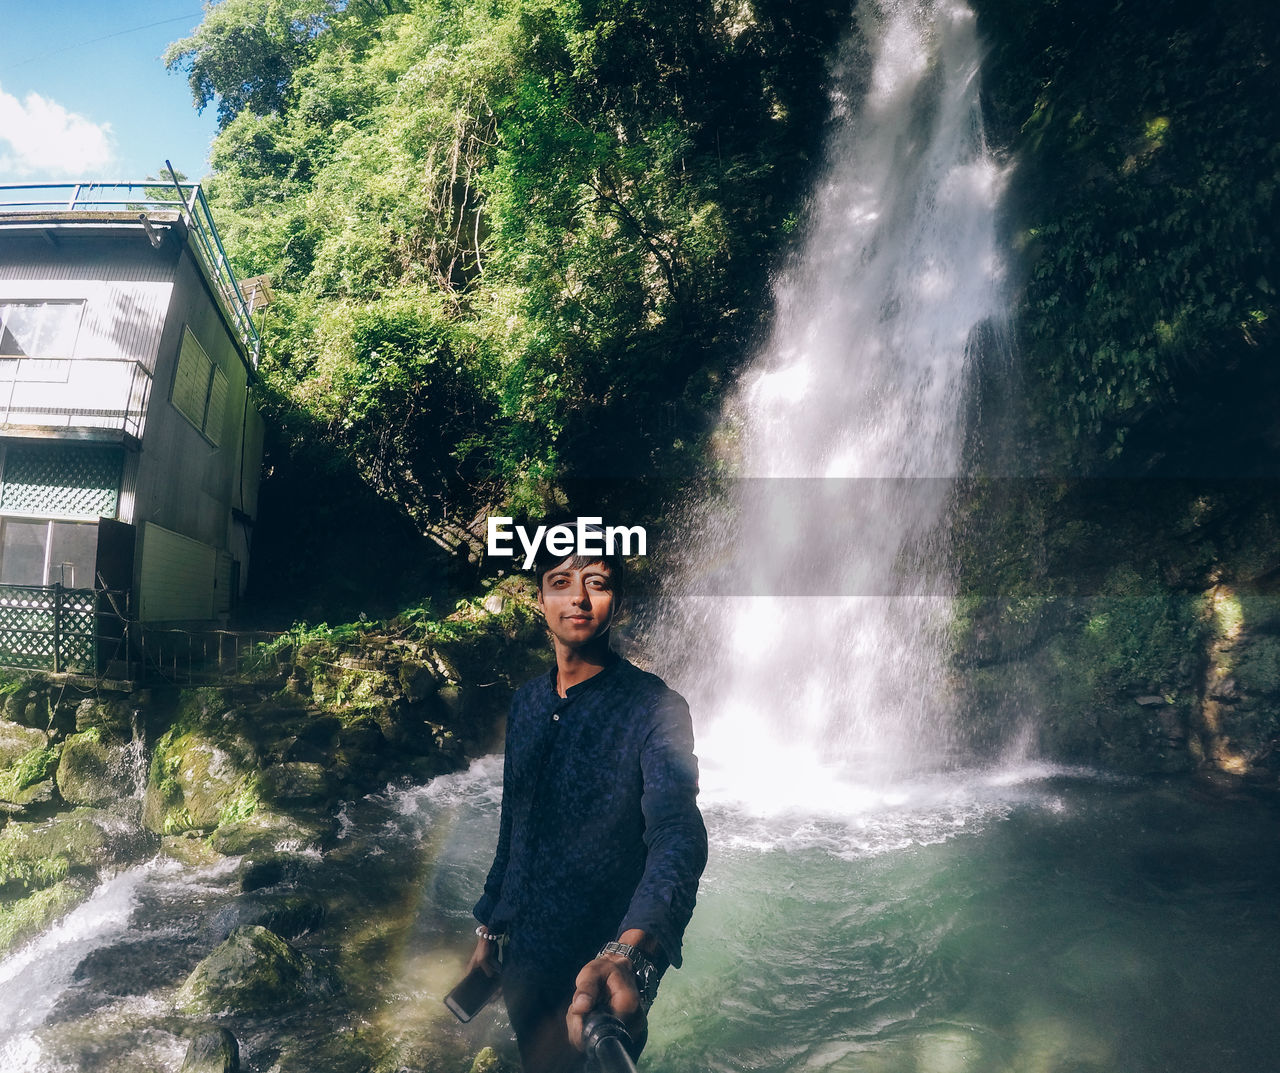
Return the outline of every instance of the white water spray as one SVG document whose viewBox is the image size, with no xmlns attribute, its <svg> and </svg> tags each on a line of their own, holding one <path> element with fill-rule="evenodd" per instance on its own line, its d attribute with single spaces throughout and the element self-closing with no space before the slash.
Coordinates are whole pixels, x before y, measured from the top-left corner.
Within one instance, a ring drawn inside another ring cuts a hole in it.
<svg viewBox="0 0 1280 1073">
<path fill-rule="evenodd" d="M 707 794 L 758 802 L 762 787 L 791 807 L 828 806 L 853 773 L 860 781 L 939 763 L 950 746 L 944 646 L 952 589 L 937 551 L 961 451 L 961 410 L 967 358 L 975 329 L 996 315 L 1000 260 L 994 240 L 994 210 L 1002 175 L 984 145 L 978 95 L 979 48 L 971 10 L 954 0 L 860 3 L 855 30 L 842 53 L 834 97 L 837 126 L 812 203 L 803 252 L 777 286 L 773 336 L 748 370 L 725 416 L 726 438 L 737 441 L 739 476 L 726 501 L 706 506 L 690 525 L 695 533 L 663 662 L 695 708 Z"/>
</svg>

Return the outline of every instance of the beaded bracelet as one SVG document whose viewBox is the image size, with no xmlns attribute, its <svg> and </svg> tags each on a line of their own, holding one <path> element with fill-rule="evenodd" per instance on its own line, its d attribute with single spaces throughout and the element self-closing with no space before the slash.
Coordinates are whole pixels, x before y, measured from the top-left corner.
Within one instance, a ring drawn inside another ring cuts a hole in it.
<svg viewBox="0 0 1280 1073">
<path fill-rule="evenodd" d="M 475 933 L 480 939 L 491 942 L 501 942 L 505 939 L 505 935 L 500 933 L 496 934 L 489 932 L 484 925 L 480 925 L 475 928 Z"/>
</svg>

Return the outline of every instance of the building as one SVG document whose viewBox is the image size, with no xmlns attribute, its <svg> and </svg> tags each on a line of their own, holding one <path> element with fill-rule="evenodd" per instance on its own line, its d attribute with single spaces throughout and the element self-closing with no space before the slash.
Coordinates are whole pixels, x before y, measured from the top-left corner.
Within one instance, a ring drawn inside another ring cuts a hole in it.
<svg viewBox="0 0 1280 1073">
<path fill-rule="evenodd" d="M 225 622 L 244 587 L 258 490 L 264 427 L 250 397 L 260 347 L 250 308 L 233 277 L 199 186 L 155 183 L 0 186 L 0 663 L 74 669 L 116 658 L 101 642 L 140 624 Z M 83 633 L 87 618 L 97 619 L 96 638 L 67 647 L 68 622 Z"/>
</svg>

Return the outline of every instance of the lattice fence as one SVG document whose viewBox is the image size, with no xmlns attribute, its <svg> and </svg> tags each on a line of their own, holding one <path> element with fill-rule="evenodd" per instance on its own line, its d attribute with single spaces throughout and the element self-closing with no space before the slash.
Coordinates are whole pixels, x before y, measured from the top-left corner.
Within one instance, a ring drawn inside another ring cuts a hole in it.
<svg viewBox="0 0 1280 1073">
<path fill-rule="evenodd" d="M 67 589 L 60 586 L 22 586 L 0 585 L 0 663 L 15 667 L 93 674 L 96 668 L 98 593 L 87 589 Z"/>
<path fill-rule="evenodd" d="M 6 452 L 3 485 L 0 489 L 0 509 L 12 512 L 82 518 L 114 517 L 117 509 L 123 457 L 117 449 L 74 444 L 10 446 Z"/>
</svg>

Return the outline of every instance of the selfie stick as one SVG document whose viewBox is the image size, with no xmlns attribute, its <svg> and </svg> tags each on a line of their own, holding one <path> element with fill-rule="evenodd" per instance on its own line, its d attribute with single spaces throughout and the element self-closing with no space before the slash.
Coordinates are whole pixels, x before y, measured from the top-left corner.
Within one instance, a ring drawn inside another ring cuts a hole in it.
<svg viewBox="0 0 1280 1073">
<path fill-rule="evenodd" d="M 595 1009 L 585 1018 L 583 1028 L 584 1049 L 588 1067 L 600 1073 L 636 1073 L 636 1068 L 626 1048 L 632 1041 L 621 1021 L 610 1014 Z"/>
</svg>

